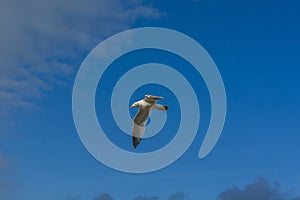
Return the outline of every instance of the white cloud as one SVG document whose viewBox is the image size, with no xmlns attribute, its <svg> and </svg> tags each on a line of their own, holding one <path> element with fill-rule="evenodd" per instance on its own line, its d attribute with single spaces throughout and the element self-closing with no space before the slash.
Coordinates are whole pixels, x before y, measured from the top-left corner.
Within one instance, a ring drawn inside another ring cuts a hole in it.
<svg viewBox="0 0 300 200">
<path fill-rule="evenodd" d="M 113 199 L 108 193 L 105 193 L 98 195 L 94 197 L 93 196 L 93 200 L 113 200 Z"/>
<path fill-rule="evenodd" d="M 70 79 L 74 74 L 77 66 L 71 66 L 71 64 L 78 63 L 83 60 L 83 55 L 105 38 L 113 34 L 131 27 L 137 19 L 156 18 L 160 16 L 160 12 L 149 6 L 143 4 L 142 1 L 135 0 L 131 1 L 113 0 L 88 0 L 84 1 L 78 0 L 69 1 L 53 0 L 29 0 L 25 1 L 9 0 L 2 0 L 0 10 L 0 53 L 1 57 L 0 62 L 0 110 L 3 115 L 4 110 L 8 111 L 13 107 L 23 108 L 34 107 L 31 100 L 43 96 L 45 92 L 53 87 L 53 84 L 62 84 Z"/>
<path fill-rule="evenodd" d="M 139 197 L 138 195 L 135 199 L 134 197 L 134 200 L 158 200 L 159 198 L 155 196 L 150 197 L 144 196 L 139 195 Z"/>
<path fill-rule="evenodd" d="M 260 199 L 267 200 L 298 200 L 300 199 L 299 195 L 298 197 L 293 196 L 290 192 L 282 192 L 279 183 L 270 184 L 266 179 L 262 178 L 258 178 L 254 183 L 246 185 L 244 188 L 239 188 L 238 186 L 234 185 L 225 191 L 220 193 L 217 197 L 217 200 L 256 200 Z"/>
<path fill-rule="evenodd" d="M 186 194 L 182 192 L 178 192 L 176 193 L 175 193 L 171 195 L 170 196 L 168 199 L 169 200 L 187 200 L 188 197 L 187 194 Z"/>
</svg>

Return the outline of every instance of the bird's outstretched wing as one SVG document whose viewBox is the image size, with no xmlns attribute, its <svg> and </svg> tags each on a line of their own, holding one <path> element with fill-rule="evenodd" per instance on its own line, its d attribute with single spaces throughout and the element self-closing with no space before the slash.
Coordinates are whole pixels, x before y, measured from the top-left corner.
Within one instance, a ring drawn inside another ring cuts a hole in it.
<svg viewBox="0 0 300 200">
<path fill-rule="evenodd" d="M 157 100 L 160 100 L 164 98 L 160 96 L 146 95 L 145 94 L 145 98 L 143 100 L 151 104 L 155 104 Z"/>
<path fill-rule="evenodd" d="M 132 140 L 134 148 L 136 148 L 142 139 L 143 136 L 145 131 L 145 127 L 144 126 L 140 126 L 134 123 L 133 125 L 132 132 L 133 136 L 132 134 Z"/>
<path fill-rule="evenodd" d="M 145 98 L 157 100 L 160 100 L 164 98 L 160 96 L 149 95 L 145 95 Z"/>
<path fill-rule="evenodd" d="M 166 111 L 168 110 L 168 106 L 164 105 L 156 104 L 154 104 L 151 109 L 153 110 L 157 110 Z"/>
<path fill-rule="evenodd" d="M 135 117 L 133 121 L 132 135 L 132 139 L 134 148 L 136 148 L 142 139 L 143 136 L 145 131 L 145 124 L 146 124 L 149 117 L 150 111 L 150 106 L 149 109 L 139 109 L 139 110 Z"/>
</svg>

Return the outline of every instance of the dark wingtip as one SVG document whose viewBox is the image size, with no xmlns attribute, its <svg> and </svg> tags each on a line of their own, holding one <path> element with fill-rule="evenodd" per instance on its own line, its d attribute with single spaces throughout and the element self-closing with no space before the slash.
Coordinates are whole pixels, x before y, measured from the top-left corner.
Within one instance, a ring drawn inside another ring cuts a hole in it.
<svg viewBox="0 0 300 200">
<path fill-rule="evenodd" d="M 134 149 L 135 147 L 136 149 L 139 144 L 141 140 L 142 139 L 134 136 L 132 138 L 133 145 Z"/>
<path fill-rule="evenodd" d="M 164 107 L 166 112 L 168 110 L 168 106 L 165 105 Z"/>
</svg>

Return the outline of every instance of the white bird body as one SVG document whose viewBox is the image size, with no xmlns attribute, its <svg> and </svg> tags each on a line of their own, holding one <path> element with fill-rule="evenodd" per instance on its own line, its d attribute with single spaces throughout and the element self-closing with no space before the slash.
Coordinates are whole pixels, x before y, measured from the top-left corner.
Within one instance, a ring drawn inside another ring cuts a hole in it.
<svg viewBox="0 0 300 200">
<path fill-rule="evenodd" d="M 152 110 L 158 110 L 167 111 L 168 107 L 156 103 L 157 100 L 161 100 L 163 97 L 149 95 L 145 95 L 145 98 L 132 104 L 133 105 L 129 108 L 137 107 L 140 109 L 134 118 L 133 123 L 132 133 L 133 135 L 132 139 L 134 148 L 138 147 L 137 146 L 140 142 L 144 134 L 145 130 L 145 126 Z"/>
</svg>

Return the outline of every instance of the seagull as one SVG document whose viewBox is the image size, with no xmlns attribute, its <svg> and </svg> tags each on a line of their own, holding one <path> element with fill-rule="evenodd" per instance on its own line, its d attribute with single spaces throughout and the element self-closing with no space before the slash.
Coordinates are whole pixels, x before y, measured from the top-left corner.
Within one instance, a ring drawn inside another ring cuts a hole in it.
<svg viewBox="0 0 300 200">
<path fill-rule="evenodd" d="M 157 110 L 166 111 L 168 110 L 168 106 L 164 105 L 156 104 L 156 101 L 159 100 L 163 99 L 163 97 L 150 95 L 145 95 L 145 98 L 139 101 L 133 103 L 130 107 L 131 108 L 137 107 L 140 109 L 139 110 L 135 117 L 134 116 L 132 131 L 132 137 L 133 147 L 136 148 L 142 139 L 143 136 L 145 131 L 145 126 L 152 110 Z"/>
</svg>

